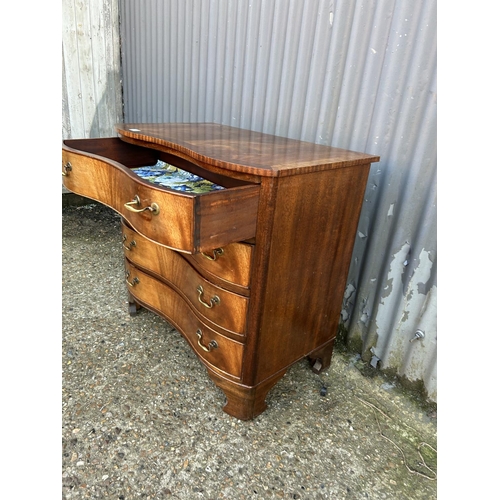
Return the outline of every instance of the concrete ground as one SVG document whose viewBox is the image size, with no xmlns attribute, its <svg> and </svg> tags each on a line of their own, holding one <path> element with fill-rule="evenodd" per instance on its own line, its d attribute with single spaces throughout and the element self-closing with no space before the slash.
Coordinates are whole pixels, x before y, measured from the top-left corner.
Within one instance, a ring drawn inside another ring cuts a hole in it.
<svg viewBox="0 0 500 500">
<path fill-rule="evenodd" d="M 436 461 L 436 413 L 401 388 L 398 383 L 367 367 L 355 354 L 338 348 L 326 374 L 314 375 L 306 361 L 295 364 L 267 396 L 268 410 L 251 422 L 238 421 L 223 412 L 224 395 L 212 382 L 182 336 L 162 318 L 144 309 L 132 317 L 128 312 L 119 216 L 106 207 L 63 192 L 62 243 L 63 254 L 62 421 L 62 499 L 107 498 L 118 500 L 145 499 L 392 499 L 431 500 L 437 498 Z"/>
</svg>

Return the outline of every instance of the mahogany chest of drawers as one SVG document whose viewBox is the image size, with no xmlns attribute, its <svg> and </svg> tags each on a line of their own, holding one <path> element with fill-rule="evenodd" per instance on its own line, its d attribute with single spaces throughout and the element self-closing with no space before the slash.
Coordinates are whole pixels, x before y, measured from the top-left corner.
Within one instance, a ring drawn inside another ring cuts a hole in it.
<svg viewBox="0 0 500 500">
<path fill-rule="evenodd" d="M 107 205 L 121 214 L 125 260 L 125 282 L 129 292 L 131 314 L 141 305 L 162 316 L 183 335 L 206 368 L 211 379 L 226 395 L 225 412 L 242 420 L 251 419 L 264 411 L 268 392 L 292 364 L 307 356 L 316 372 L 329 367 L 360 212 L 371 162 L 380 160 L 375 156 L 214 124 L 117 124 L 118 138 L 64 140 L 62 149 L 63 183 L 69 190 Z"/>
</svg>

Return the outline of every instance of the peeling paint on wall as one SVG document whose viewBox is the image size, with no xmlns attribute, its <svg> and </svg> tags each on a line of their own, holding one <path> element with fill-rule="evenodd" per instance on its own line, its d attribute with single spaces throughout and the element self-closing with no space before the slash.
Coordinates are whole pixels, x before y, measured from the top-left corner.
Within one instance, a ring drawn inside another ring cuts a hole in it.
<svg viewBox="0 0 500 500">
<path fill-rule="evenodd" d="M 436 317 L 436 286 L 431 283 L 434 263 L 429 250 L 421 249 L 407 285 L 405 286 L 405 275 L 407 267 L 405 262 L 410 251 L 410 244 L 406 243 L 393 256 L 386 279 L 386 283 L 381 298 L 371 325 L 376 334 L 376 344 L 370 347 L 372 354 L 380 358 L 381 368 L 395 368 L 399 374 L 412 381 L 423 379 L 430 397 L 436 397 L 436 378 L 435 371 L 430 364 L 436 356 L 437 342 Z M 417 330 L 423 332 L 425 336 L 414 338 Z M 391 323 L 397 318 L 396 324 Z"/>
</svg>

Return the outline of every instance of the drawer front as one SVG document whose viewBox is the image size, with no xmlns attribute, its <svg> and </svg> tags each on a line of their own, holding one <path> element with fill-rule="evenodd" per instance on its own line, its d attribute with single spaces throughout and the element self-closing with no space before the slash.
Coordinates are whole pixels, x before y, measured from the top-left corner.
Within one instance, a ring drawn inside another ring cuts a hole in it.
<svg viewBox="0 0 500 500">
<path fill-rule="evenodd" d="M 193 349 L 203 362 L 211 367 L 237 378 L 241 376 L 242 361 L 244 345 L 221 335 L 199 320 L 192 311 L 186 301 L 168 285 L 141 271 L 126 261 L 127 284 L 130 294 L 145 306 L 164 317 L 185 337 Z"/>
<path fill-rule="evenodd" d="M 204 278 L 178 253 L 148 240 L 122 223 L 123 245 L 126 257 L 134 264 L 157 275 L 168 282 L 172 286 L 202 315 L 217 326 L 241 337 L 245 334 L 246 320 L 249 299 L 244 296 L 228 291 L 213 284 Z"/>
<path fill-rule="evenodd" d="M 259 185 L 246 185 L 200 194 L 185 193 L 157 186 L 142 179 L 130 170 L 129 166 L 138 166 L 139 161 L 134 155 L 142 156 L 145 148 L 134 147 L 115 138 L 108 139 L 68 140 L 63 142 L 63 184 L 71 191 L 106 204 L 121 214 L 137 231 L 151 239 L 176 250 L 189 253 L 205 251 L 255 236 Z M 127 166 L 112 158 L 127 162 Z"/>
<path fill-rule="evenodd" d="M 205 276 L 209 278 L 213 276 L 219 279 L 248 289 L 250 284 L 250 272 L 254 245 L 243 243 L 234 243 L 226 246 L 217 248 L 206 252 L 190 255 L 188 258 L 194 265 L 202 271 Z"/>
</svg>

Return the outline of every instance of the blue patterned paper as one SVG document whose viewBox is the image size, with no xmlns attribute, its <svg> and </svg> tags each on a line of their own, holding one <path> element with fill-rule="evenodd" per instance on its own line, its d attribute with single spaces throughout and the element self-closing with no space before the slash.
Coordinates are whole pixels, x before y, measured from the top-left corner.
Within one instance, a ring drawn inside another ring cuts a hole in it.
<svg viewBox="0 0 500 500">
<path fill-rule="evenodd" d="M 131 170 L 143 179 L 158 185 L 179 191 L 198 194 L 218 190 L 225 189 L 223 187 L 196 175 L 164 162 L 158 160 L 156 165 L 133 168 Z"/>
</svg>

